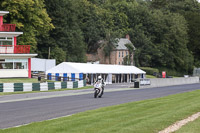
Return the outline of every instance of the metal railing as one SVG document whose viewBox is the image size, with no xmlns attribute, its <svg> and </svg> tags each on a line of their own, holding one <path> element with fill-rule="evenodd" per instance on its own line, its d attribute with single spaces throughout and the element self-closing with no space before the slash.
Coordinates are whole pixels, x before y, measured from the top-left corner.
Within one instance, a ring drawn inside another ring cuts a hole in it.
<svg viewBox="0 0 200 133">
<path fill-rule="evenodd" d="M 47 80 L 51 80 L 60 81 L 79 81 L 84 79 L 70 77 L 57 76 L 53 75 L 47 75 Z"/>
<path fill-rule="evenodd" d="M 9 32 L 15 32 L 16 24 L 4 24 L 0 27 L 0 31 Z"/>
<path fill-rule="evenodd" d="M 26 54 L 30 53 L 30 45 L 15 45 L 17 46 L 9 45 L 0 45 L 0 54 Z"/>
</svg>

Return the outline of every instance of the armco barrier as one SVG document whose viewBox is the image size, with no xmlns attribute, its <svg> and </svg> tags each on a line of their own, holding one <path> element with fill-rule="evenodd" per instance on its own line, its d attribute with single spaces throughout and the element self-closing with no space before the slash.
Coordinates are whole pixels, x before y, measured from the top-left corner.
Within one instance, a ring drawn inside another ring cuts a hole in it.
<svg viewBox="0 0 200 133">
<path fill-rule="evenodd" d="M 31 91 L 45 91 L 57 89 L 69 88 L 73 89 L 71 88 L 79 88 L 85 86 L 86 86 L 86 81 L 84 80 L 80 80 L 82 81 L 66 82 L 54 82 L 38 83 L 0 83 L 0 92 L 9 92 L 24 91 L 24 92 Z"/>
<path fill-rule="evenodd" d="M 23 83 L 23 91 L 28 92 L 28 91 L 32 91 L 32 83 Z"/>
<path fill-rule="evenodd" d="M 46 83 L 40 83 L 40 91 L 48 91 L 48 84 Z"/>
<path fill-rule="evenodd" d="M 0 92 L 3 92 L 3 83 L 0 83 Z"/>
<path fill-rule="evenodd" d="M 73 86 L 73 82 L 67 82 L 67 88 L 71 88 L 72 90 Z"/>
<path fill-rule="evenodd" d="M 54 83 L 52 82 L 48 82 L 48 89 L 51 90 L 55 89 Z"/>
<path fill-rule="evenodd" d="M 61 88 L 67 88 L 67 82 L 61 82 Z"/>
<path fill-rule="evenodd" d="M 3 86 L 3 92 L 14 92 L 14 83 L 4 83 Z"/>
<path fill-rule="evenodd" d="M 17 91 L 23 91 L 23 83 L 14 83 L 14 89 L 15 93 Z"/>
<path fill-rule="evenodd" d="M 73 88 L 78 88 L 78 81 L 74 81 L 76 82 L 73 82 Z"/>
<path fill-rule="evenodd" d="M 55 85 L 55 89 L 61 89 L 62 88 L 61 83 L 62 82 L 55 82 L 54 85 Z"/>
<path fill-rule="evenodd" d="M 40 83 L 32 83 L 32 91 L 40 91 Z"/>
<path fill-rule="evenodd" d="M 84 80 L 83 83 L 84 86 L 86 86 L 86 80 Z"/>
</svg>

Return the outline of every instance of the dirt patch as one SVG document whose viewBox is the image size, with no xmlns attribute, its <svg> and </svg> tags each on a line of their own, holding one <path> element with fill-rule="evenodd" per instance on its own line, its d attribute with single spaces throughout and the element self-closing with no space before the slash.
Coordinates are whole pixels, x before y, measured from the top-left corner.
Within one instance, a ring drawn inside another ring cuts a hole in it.
<svg viewBox="0 0 200 133">
<path fill-rule="evenodd" d="M 183 120 L 179 121 L 178 121 L 172 125 L 171 125 L 163 130 L 158 132 L 161 133 L 171 133 L 178 130 L 179 129 L 186 124 L 190 122 L 195 120 L 200 117 L 200 112 L 199 112 L 195 114 L 194 114 L 191 116 Z"/>
</svg>

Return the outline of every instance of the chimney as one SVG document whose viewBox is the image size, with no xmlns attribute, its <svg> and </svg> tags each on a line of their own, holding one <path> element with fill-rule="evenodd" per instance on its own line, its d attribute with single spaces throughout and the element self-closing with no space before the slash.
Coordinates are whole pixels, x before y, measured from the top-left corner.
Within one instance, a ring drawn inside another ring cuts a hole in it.
<svg viewBox="0 0 200 133">
<path fill-rule="evenodd" d="M 130 40 L 130 37 L 127 33 L 126 38 L 126 39 Z"/>
</svg>

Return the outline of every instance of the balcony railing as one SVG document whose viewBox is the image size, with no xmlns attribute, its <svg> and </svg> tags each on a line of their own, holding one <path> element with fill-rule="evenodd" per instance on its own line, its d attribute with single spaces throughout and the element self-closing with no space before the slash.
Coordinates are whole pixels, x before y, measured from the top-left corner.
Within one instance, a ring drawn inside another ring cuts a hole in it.
<svg viewBox="0 0 200 133">
<path fill-rule="evenodd" d="M 10 45 L 0 45 L 0 54 L 29 54 L 30 52 L 30 45 L 18 45 L 14 46 Z"/>
<path fill-rule="evenodd" d="M 16 25 L 14 24 L 4 24 L 0 27 L 0 31 L 9 32 L 14 32 L 15 30 Z"/>
</svg>

